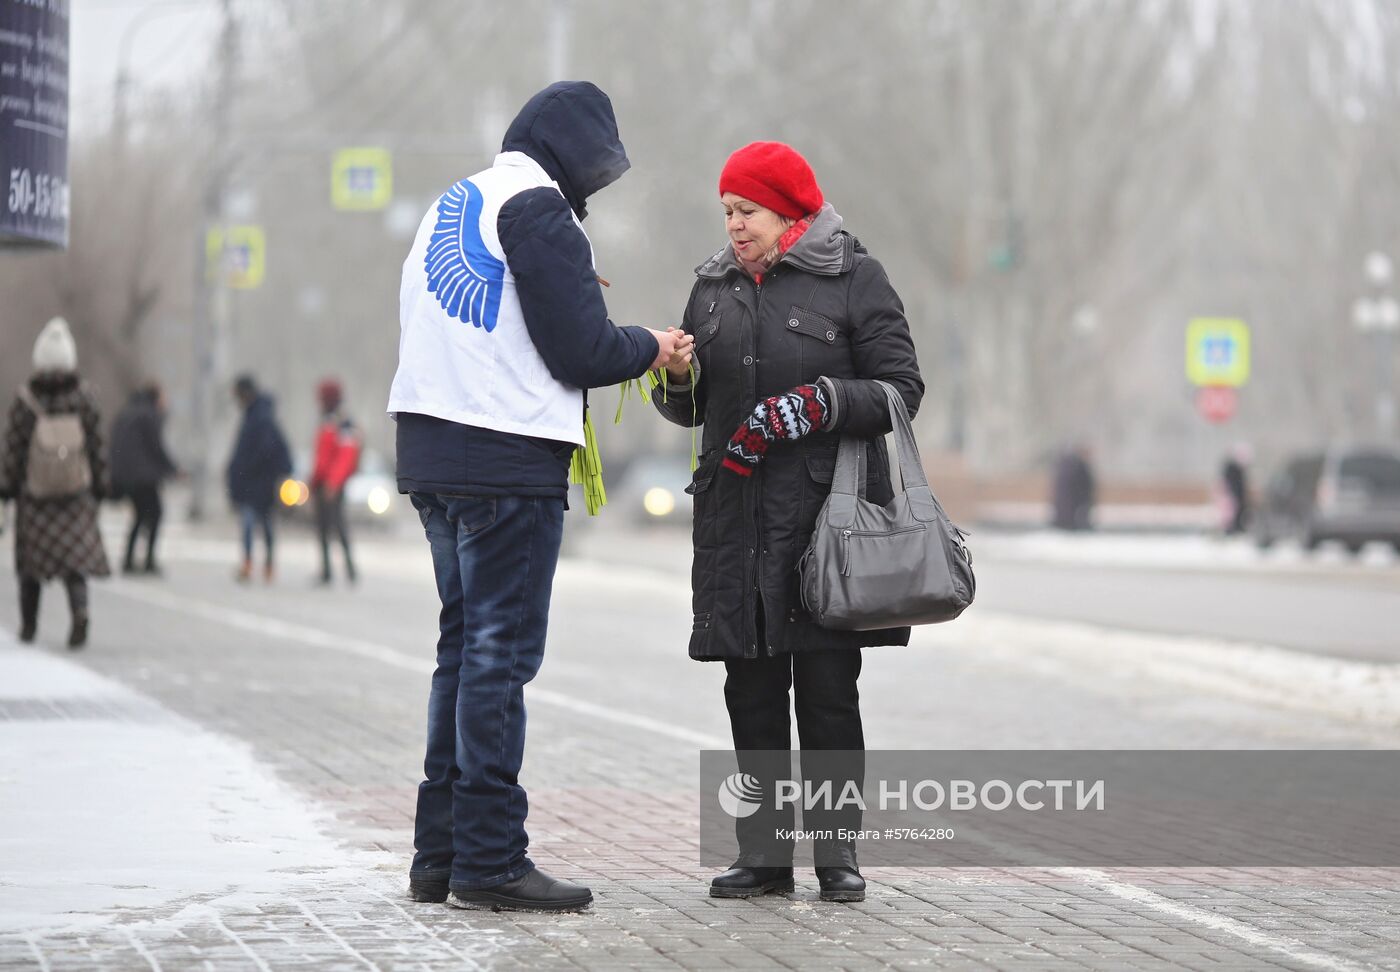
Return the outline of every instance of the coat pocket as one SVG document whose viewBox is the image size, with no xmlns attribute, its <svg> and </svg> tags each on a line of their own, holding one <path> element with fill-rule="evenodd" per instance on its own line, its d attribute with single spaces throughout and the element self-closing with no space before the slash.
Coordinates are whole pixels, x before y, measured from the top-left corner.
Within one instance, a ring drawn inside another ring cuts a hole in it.
<svg viewBox="0 0 1400 972">
<path fill-rule="evenodd" d="M 696 350 L 709 343 L 719 334 L 721 322 L 721 314 L 712 314 L 694 330 L 695 346 Z"/>
<path fill-rule="evenodd" d="M 834 471 L 836 460 L 836 453 L 833 451 L 821 453 L 808 453 L 805 458 L 808 475 L 815 483 L 829 487 L 833 481 Z"/>
<path fill-rule="evenodd" d="M 693 498 L 692 538 L 697 555 L 703 550 L 712 550 L 718 543 L 717 512 L 713 507 L 712 487 L 720 468 L 719 463 L 723 454 L 722 450 L 701 455 L 690 485 L 684 491 Z"/>
<path fill-rule="evenodd" d="M 688 495 L 697 496 L 706 492 L 710 487 L 714 477 L 719 468 L 720 454 L 714 453 L 707 453 L 698 457 L 696 468 L 692 475 L 692 481 L 684 490 Z"/>
<path fill-rule="evenodd" d="M 807 472 L 812 481 L 829 488 L 833 481 L 837 455 L 835 450 L 818 452 L 809 452 L 805 457 Z M 866 469 L 867 483 L 883 482 L 886 475 L 884 465 L 888 460 L 882 461 L 884 453 L 875 442 L 866 445 L 867 453 L 867 462 Z"/>
<path fill-rule="evenodd" d="M 792 304 L 785 323 L 788 330 L 816 339 L 830 346 L 835 344 L 841 335 L 841 330 L 831 319 L 815 312 Z"/>
</svg>

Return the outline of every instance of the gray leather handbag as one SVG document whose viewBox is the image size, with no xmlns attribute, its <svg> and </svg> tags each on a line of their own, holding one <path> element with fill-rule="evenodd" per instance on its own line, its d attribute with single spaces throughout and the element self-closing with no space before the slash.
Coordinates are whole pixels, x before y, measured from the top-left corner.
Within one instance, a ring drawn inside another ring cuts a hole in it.
<svg viewBox="0 0 1400 972">
<path fill-rule="evenodd" d="M 839 630 L 869 630 L 948 621 L 958 617 L 974 599 L 975 581 L 965 535 L 949 520 L 927 482 L 904 403 L 891 384 L 880 382 L 888 398 L 902 490 L 885 508 L 861 499 L 866 449 L 865 439 L 842 436 L 830 495 L 820 511 L 810 545 L 799 562 L 801 596 L 804 606 L 821 627 Z"/>
</svg>

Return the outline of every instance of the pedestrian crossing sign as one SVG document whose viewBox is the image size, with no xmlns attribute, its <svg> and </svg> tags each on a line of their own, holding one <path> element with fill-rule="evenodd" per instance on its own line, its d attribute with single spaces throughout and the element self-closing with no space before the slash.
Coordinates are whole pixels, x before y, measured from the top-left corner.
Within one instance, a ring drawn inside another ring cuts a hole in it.
<svg viewBox="0 0 1400 972">
<path fill-rule="evenodd" d="M 1241 387 L 1247 382 L 1250 374 L 1250 332 L 1247 324 L 1242 320 L 1230 318 L 1202 318 L 1190 319 L 1187 330 L 1186 355 L 1186 371 L 1188 379 L 1197 386 L 1212 386 Z"/>
<path fill-rule="evenodd" d="M 392 200 L 392 161 L 389 149 L 358 147 L 341 149 L 335 153 L 332 166 L 331 194 L 333 206 L 338 210 L 353 211 L 370 211 L 383 209 Z"/>
<path fill-rule="evenodd" d="M 265 235 L 261 226 L 225 226 L 210 228 L 206 234 L 206 266 L 208 277 L 233 289 L 254 289 L 261 285 L 265 273 L 266 261 Z"/>
</svg>

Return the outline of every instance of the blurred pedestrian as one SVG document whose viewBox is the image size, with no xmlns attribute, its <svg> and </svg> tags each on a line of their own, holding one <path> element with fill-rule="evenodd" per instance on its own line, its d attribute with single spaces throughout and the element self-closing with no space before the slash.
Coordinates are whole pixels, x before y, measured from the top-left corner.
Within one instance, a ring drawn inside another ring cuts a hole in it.
<svg viewBox="0 0 1400 972">
<path fill-rule="evenodd" d="M 473 907 L 560 911 L 585 909 L 592 901 L 590 889 L 546 876 L 527 856 L 526 794 L 519 781 L 525 741 L 524 689 L 542 663 L 553 578 L 560 550 L 571 455 L 584 443 L 585 389 L 631 380 L 664 363 L 687 340 L 671 333 L 611 324 L 581 222 L 588 197 L 618 179 L 629 166 L 608 96 L 589 82 L 560 82 L 534 95 L 512 123 L 492 166 L 450 187 L 426 213 L 402 271 L 400 357 L 387 408 L 397 419 L 397 482 L 419 512 L 431 550 L 441 607 L 437 659 L 428 706 L 428 743 L 418 798 L 410 892 L 415 899 Z"/>
<path fill-rule="evenodd" d="M 322 556 L 321 584 L 332 583 L 330 540 L 333 532 L 343 551 L 346 577 L 352 583 L 356 581 L 356 575 L 345 517 L 344 500 L 344 485 L 357 469 L 362 447 L 361 434 L 351 419 L 342 411 L 343 389 L 336 379 L 326 379 L 318 385 L 317 396 L 321 411 L 321 422 L 316 438 L 314 465 L 309 485 L 315 506 L 318 533 Z"/>
<path fill-rule="evenodd" d="M 260 531 L 265 543 L 264 580 L 270 583 L 274 577 L 274 534 L 273 511 L 281 485 L 290 474 L 293 464 L 287 441 L 276 419 L 274 402 L 270 396 L 260 390 L 252 376 L 246 374 L 237 378 L 233 393 L 244 413 L 227 473 L 227 485 L 230 498 L 238 511 L 240 520 L 243 558 L 237 574 L 238 581 L 247 582 L 253 574 L 254 533 Z"/>
<path fill-rule="evenodd" d="M 141 573 L 155 576 L 160 573 L 155 554 L 158 534 L 163 514 L 161 483 L 177 474 L 177 468 L 164 445 L 165 401 L 161 387 L 156 382 L 149 382 L 133 392 L 112 423 L 110 439 L 112 496 L 130 499 L 133 509 L 133 518 L 128 537 L 122 568 L 124 574 Z M 145 557 L 141 567 L 137 568 L 136 555 L 139 537 L 144 533 L 146 537 Z"/>
<path fill-rule="evenodd" d="M 1097 486 L 1090 459 L 1090 452 L 1087 446 L 1075 445 L 1064 451 L 1058 459 L 1053 473 L 1052 496 L 1052 525 L 1058 529 L 1078 532 L 1092 529 L 1093 512 L 1096 502 Z"/>
<path fill-rule="evenodd" d="M 920 405 L 924 388 L 905 311 L 882 266 L 845 228 L 804 157 L 784 143 L 758 141 L 732 153 L 719 176 L 719 191 L 729 243 L 700 267 L 683 316 L 683 330 L 696 338 L 697 374 L 680 358 L 667 362 L 668 386 L 653 392 L 653 402 L 666 418 L 683 426 L 704 425 L 702 458 L 694 475 L 693 631 L 688 652 L 697 660 L 722 660 L 726 669 L 725 698 L 740 769 L 757 777 L 768 791 L 787 770 L 791 745 L 789 708 L 794 705 L 805 773 L 834 783 L 834 793 L 863 779 L 864 739 L 857 684 L 864 646 L 909 644 L 909 627 L 850 632 L 820 628 L 800 603 L 796 568 L 831 486 L 841 436 L 866 439 L 867 499 L 882 505 L 893 498 L 883 434 L 893 428 L 882 380 L 896 388 L 912 416 Z M 746 897 L 793 889 L 792 844 L 773 841 L 774 830 L 794 828 L 791 808 L 782 813 L 759 812 L 736 822 L 740 854 L 733 867 L 712 880 L 713 897 Z M 818 840 L 813 848 L 822 900 L 859 901 L 866 894 L 852 840 Z M 803 814 L 803 828 L 831 831 L 860 828 L 860 811 L 839 810 L 833 815 Z M 807 758 L 822 749 L 850 755 Z"/>
<path fill-rule="evenodd" d="M 61 578 L 67 590 L 71 616 L 68 646 L 74 650 L 86 645 L 90 622 L 87 577 L 108 577 L 110 570 L 97 524 L 98 504 L 106 490 L 106 470 L 100 433 L 101 419 L 95 399 L 77 372 L 77 349 L 66 321 L 56 317 L 45 326 L 34 345 L 31 377 L 21 386 L 9 412 L 5 436 L 5 458 L 0 473 L 0 499 L 16 500 L 15 570 L 18 577 L 21 614 L 20 641 L 31 642 L 36 636 L 42 583 Z"/>
<path fill-rule="evenodd" d="M 1220 483 L 1223 493 L 1224 509 L 1223 522 L 1224 532 L 1228 535 L 1243 534 L 1248 527 L 1252 511 L 1248 481 L 1248 467 L 1252 458 L 1252 451 L 1246 443 L 1237 443 L 1227 455 L 1220 470 Z"/>
</svg>

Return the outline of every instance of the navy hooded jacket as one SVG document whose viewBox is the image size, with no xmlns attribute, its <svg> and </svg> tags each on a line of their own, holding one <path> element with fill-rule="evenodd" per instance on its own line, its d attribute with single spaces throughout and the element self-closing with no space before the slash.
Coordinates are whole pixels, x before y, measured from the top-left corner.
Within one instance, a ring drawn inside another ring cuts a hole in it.
<svg viewBox="0 0 1400 972">
<path fill-rule="evenodd" d="M 281 483 L 292 472 L 292 460 L 288 444 L 276 419 L 273 401 L 268 395 L 260 393 L 245 409 L 233 453 L 227 471 L 227 485 L 231 501 L 238 505 L 249 505 L 263 511 L 270 509 L 275 503 Z"/>
<path fill-rule="evenodd" d="M 497 230 L 532 342 L 555 379 L 581 389 L 615 384 L 643 373 L 657 356 L 657 341 L 643 328 L 612 325 L 593 268 L 590 244 L 573 219 L 585 217 L 587 198 L 618 179 L 630 166 L 621 142 L 610 101 L 600 89 L 588 82 L 559 82 L 534 95 L 507 129 L 501 151 L 524 153 L 541 166 L 560 188 L 534 188 L 513 196 L 499 211 Z M 572 444 L 469 426 L 420 413 L 397 413 L 397 475 L 400 492 L 420 491 L 455 495 L 539 495 L 565 497 Z"/>
</svg>

